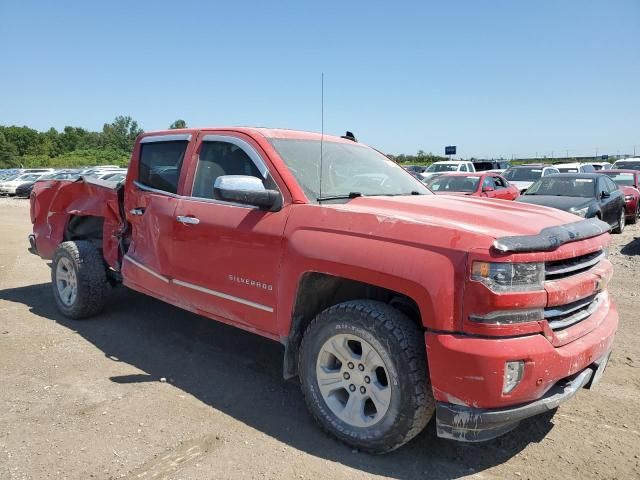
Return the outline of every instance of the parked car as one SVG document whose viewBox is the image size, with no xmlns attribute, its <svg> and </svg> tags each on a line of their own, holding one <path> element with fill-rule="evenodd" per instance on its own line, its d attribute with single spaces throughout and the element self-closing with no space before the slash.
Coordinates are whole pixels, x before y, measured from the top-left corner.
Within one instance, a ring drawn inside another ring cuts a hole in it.
<svg viewBox="0 0 640 480">
<path fill-rule="evenodd" d="M 608 162 L 597 162 L 593 163 L 589 163 L 594 167 L 595 171 L 603 171 L 609 170 L 612 168 L 612 164 Z"/>
<path fill-rule="evenodd" d="M 500 173 L 511 167 L 510 162 L 503 160 L 473 160 L 472 162 L 476 171 L 490 171 Z"/>
<path fill-rule="evenodd" d="M 527 164 L 525 165 L 513 166 L 506 170 L 502 175 L 506 179 L 519 190 L 522 195 L 534 182 L 545 176 L 559 173 L 557 168 L 542 164 Z"/>
<path fill-rule="evenodd" d="M 606 175 L 623 190 L 625 196 L 626 214 L 627 216 L 626 221 L 631 224 L 635 224 L 640 214 L 640 171 L 636 170 L 608 170 L 608 171 L 601 172 Z"/>
<path fill-rule="evenodd" d="M 640 157 L 632 157 L 616 161 L 613 166 L 613 169 L 640 170 Z"/>
<path fill-rule="evenodd" d="M 16 197 L 29 197 L 32 191 L 35 184 L 39 182 L 50 180 L 74 180 L 80 177 L 76 172 L 70 171 L 57 171 L 53 173 L 46 174 L 35 180 L 23 183 L 19 185 L 16 189 L 15 193 Z"/>
<path fill-rule="evenodd" d="M 597 217 L 610 225 L 615 233 L 622 233 L 626 222 L 624 194 L 608 176 L 600 174 L 572 174 L 555 174 L 542 178 L 528 189 L 518 200 L 520 202 L 551 207 L 569 212 L 582 217 L 589 218 Z"/>
<path fill-rule="evenodd" d="M 424 181 L 433 176 L 451 172 L 476 172 L 472 162 L 466 161 L 439 161 L 431 164 L 424 172 L 420 174 L 420 175 Z"/>
<path fill-rule="evenodd" d="M 425 183 L 435 194 L 440 195 L 446 194 L 451 195 L 467 195 L 500 199 L 509 200 L 514 200 L 520 195 L 519 190 L 500 175 L 492 172 L 477 172 L 475 173 L 457 173 L 445 174 L 429 179 Z"/>
<path fill-rule="evenodd" d="M 554 167 L 557 168 L 560 173 L 592 173 L 596 171 L 593 165 L 588 163 L 562 163 L 560 164 L 554 164 Z"/>
<path fill-rule="evenodd" d="M 143 133 L 136 141 L 124 186 L 109 188 L 106 183 L 84 178 L 76 182 L 37 182 L 32 196 L 30 249 L 51 262 L 51 293 L 60 312 L 71 319 L 87 318 L 108 306 L 111 286 L 120 284 L 200 314 L 281 342 L 284 346 L 284 377 L 298 376 L 309 411 L 326 430 L 352 447 L 381 454 L 399 447 L 419 433 L 434 415 L 438 436 L 463 441 L 487 441 L 512 430 L 521 420 L 555 407 L 600 379 L 609 358 L 619 317 L 606 288 L 613 269 L 604 252 L 610 240 L 607 223 L 537 206 L 464 197 L 438 196 L 396 164 L 365 145 L 331 135 L 286 130 L 231 127 Z M 325 155 L 320 176 L 320 147 Z"/>
<path fill-rule="evenodd" d="M 16 189 L 22 184 L 31 182 L 35 182 L 36 180 L 44 175 L 44 173 L 24 173 L 10 180 L 6 180 L 0 183 L 0 195 L 7 195 L 14 196 L 16 193 Z"/>
<path fill-rule="evenodd" d="M 424 173 L 427 168 L 427 166 L 419 165 L 407 165 L 402 167 L 404 168 L 404 169 L 411 173 L 419 174 Z"/>
</svg>

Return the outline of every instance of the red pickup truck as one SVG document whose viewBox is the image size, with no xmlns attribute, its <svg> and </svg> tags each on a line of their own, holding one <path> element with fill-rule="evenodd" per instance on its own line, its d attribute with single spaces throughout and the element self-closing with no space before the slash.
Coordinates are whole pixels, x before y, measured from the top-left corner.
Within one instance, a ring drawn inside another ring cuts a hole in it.
<svg viewBox="0 0 640 480">
<path fill-rule="evenodd" d="M 394 450 L 419 433 L 435 413 L 438 436 L 463 441 L 487 441 L 515 428 L 520 420 L 554 408 L 599 379 L 608 361 L 619 319 L 606 288 L 613 269 L 607 258 L 608 226 L 596 219 L 585 220 L 558 210 L 500 200 L 433 195 L 425 186 L 376 150 L 344 137 L 277 129 L 227 128 L 147 132 L 137 139 L 123 186 L 88 180 L 39 182 L 31 198 L 31 250 L 52 262 L 52 291 L 58 307 L 66 316 L 79 319 L 97 314 L 106 305 L 110 289 L 120 284 L 185 309 L 274 339 L 284 344 L 284 377 L 298 376 L 309 410 L 325 430 L 352 446 L 375 454 Z"/>
</svg>

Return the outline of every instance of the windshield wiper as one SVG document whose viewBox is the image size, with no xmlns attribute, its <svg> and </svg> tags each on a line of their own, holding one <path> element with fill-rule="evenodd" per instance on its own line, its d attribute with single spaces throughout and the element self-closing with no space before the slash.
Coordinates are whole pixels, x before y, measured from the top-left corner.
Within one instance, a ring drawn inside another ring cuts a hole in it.
<svg viewBox="0 0 640 480">
<path fill-rule="evenodd" d="M 318 202 L 330 200 L 347 199 L 351 199 L 363 196 L 364 195 L 360 192 L 350 192 L 349 194 L 343 195 L 337 195 L 321 197 L 317 198 Z"/>
</svg>

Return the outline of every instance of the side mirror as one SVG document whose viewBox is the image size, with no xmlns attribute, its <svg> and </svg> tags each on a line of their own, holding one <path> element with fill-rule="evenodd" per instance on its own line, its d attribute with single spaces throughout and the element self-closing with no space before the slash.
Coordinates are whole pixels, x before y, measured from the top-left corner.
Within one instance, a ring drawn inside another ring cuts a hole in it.
<svg viewBox="0 0 640 480">
<path fill-rule="evenodd" d="M 494 188 L 490 186 L 487 186 L 483 188 L 483 192 L 490 192 L 494 191 Z"/>
<path fill-rule="evenodd" d="M 259 208 L 274 211 L 281 209 L 281 194 L 276 190 L 267 190 L 264 186 L 262 180 L 256 177 L 241 175 L 228 175 L 219 177 L 215 180 L 214 187 L 214 199 L 261 207 Z"/>
<path fill-rule="evenodd" d="M 602 191 L 601 194 L 601 198 L 606 198 L 610 197 L 610 193 L 606 192 L 607 191 Z"/>
</svg>

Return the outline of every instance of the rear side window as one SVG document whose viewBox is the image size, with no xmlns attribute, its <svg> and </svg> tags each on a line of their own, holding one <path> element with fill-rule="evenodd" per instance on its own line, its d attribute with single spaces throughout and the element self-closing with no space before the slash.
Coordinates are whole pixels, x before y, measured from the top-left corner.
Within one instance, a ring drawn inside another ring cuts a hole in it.
<svg viewBox="0 0 640 480">
<path fill-rule="evenodd" d="M 146 186 L 171 193 L 176 194 L 185 152 L 189 141 L 180 141 L 154 142 L 142 144 L 139 164 L 138 181 Z"/>
</svg>

